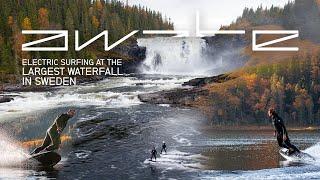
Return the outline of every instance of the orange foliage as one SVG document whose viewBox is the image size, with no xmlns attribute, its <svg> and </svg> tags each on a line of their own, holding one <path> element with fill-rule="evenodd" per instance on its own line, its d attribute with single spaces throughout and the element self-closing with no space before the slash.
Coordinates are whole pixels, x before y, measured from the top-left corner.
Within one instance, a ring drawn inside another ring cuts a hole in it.
<svg viewBox="0 0 320 180">
<path fill-rule="evenodd" d="M 253 73 L 254 74 L 245 74 L 243 77 L 243 78 L 245 81 L 247 85 L 247 87 L 249 90 L 253 90 L 257 83 L 257 74 Z"/>
<path fill-rule="evenodd" d="M 28 54 L 27 51 L 22 51 L 21 48 L 22 44 L 26 41 L 26 37 L 20 32 L 16 32 L 14 36 L 14 50 L 16 54 L 16 55 L 20 56 L 24 58 L 28 58 Z"/>
<path fill-rule="evenodd" d="M 39 18 L 38 19 L 40 27 L 45 28 L 49 26 L 48 10 L 45 8 L 40 8 L 38 14 L 39 14 Z"/>
</svg>

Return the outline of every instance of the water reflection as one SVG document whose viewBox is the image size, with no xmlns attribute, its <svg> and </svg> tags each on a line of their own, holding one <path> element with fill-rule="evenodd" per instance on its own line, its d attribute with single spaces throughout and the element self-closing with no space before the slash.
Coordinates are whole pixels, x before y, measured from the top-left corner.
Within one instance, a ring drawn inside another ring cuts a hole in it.
<svg viewBox="0 0 320 180">
<path fill-rule="evenodd" d="M 208 161 L 204 163 L 204 168 L 208 170 L 253 170 L 271 168 L 275 168 L 279 167 L 279 157 L 277 153 L 277 148 L 271 144 L 263 144 L 259 145 L 257 144 L 234 148 L 230 148 L 224 147 L 214 148 L 203 152 L 203 155 L 208 157 Z"/>
</svg>

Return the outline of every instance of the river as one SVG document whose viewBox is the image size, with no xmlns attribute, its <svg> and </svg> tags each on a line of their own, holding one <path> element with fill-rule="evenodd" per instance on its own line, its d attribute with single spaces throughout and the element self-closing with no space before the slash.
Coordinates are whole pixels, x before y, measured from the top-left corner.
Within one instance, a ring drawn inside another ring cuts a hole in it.
<svg viewBox="0 0 320 180">
<path fill-rule="evenodd" d="M 280 158 L 272 131 L 226 131 L 210 130 L 210 124 L 204 115 L 196 110 L 187 108 L 172 107 L 168 105 L 154 105 L 141 103 L 137 98 L 137 94 L 178 87 L 190 77 L 180 76 L 146 75 L 133 76 L 107 79 L 100 82 L 77 86 L 60 88 L 49 92 L 26 92 L 16 93 L 22 96 L 9 103 L 1 104 L 1 123 L 4 130 L 16 141 L 25 141 L 31 139 L 43 137 L 45 130 L 55 117 L 69 108 L 77 108 L 77 115 L 69 122 L 70 130 L 65 132 L 71 135 L 76 144 L 64 143 L 60 151 L 64 158 L 53 170 L 29 169 L 6 167 L 0 169 L 0 178 L 22 179 L 40 177 L 50 177 L 68 179 L 144 179 L 172 178 L 176 179 L 213 178 L 251 178 L 259 176 L 261 178 L 288 178 L 290 173 L 290 178 L 315 177 L 320 177 L 320 164 L 294 164 L 287 162 Z M 303 149 L 312 146 L 306 150 L 312 155 L 318 157 L 320 147 L 317 143 L 319 136 L 318 132 L 298 131 L 290 133 L 293 142 Z M 168 153 L 160 156 L 156 162 L 148 162 L 149 152 L 154 145 L 159 152 L 162 141 L 166 142 L 168 146 Z M 17 148 L 0 154 L 3 164 L 10 165 L 10 158 L 6 157 L 26 150 Z M 110 127 L 117 129 L 113 134 L 103 133 Z M 79 121 L 83 123 L 78 129 L 72 125 Z M 13 141 L 1 142 L 11 144 Z"/>
<path fill-rule="evenodd" d="M 97 82 L 68 87 L 58 87 L 52 90 L 43 92 L 16 92 L 14 101 L 0 104 L 0 125 L 1 129 L 0 152 L 0 179 L 33 179 L 38 178 L 77 179 L 210 179 L 301 179 L 320 178 L 320 144 L 318 144 L 319 135 L 318 131 L 291 131 L 290 136 L 293 143 L 317 159 L 313 162 L 294 163 L 286 161 L 280 157 L 275 139 L 272 130 L 248 130 L 244 131 L 218 130 L 211 125 L 209 119 L 196 109 L 171 106 L 166 104 L 156 105 L 139 102 L 138 94 L 176 88 L 182 88 L 181 84 L 195 77 L 190 75 L 174 75 L 154 74 L 155 68 L 151 68 L 152 72 L 144 74 L 137 74 L 110 78 Z M 47 128 L 56 116 L 70 108 L 75 108 L 77 112 L 76 116 L 70 120 L 64 134 L 71 136 L 71 140 L 64 142 L 58 152 L 62 155 L 62 161 L 52 169 L 27 169 L 16 166 L 19 162 L 24 160 L 32 147 L 22 147 L 20 142 L 42 138 Z M 149 162 L 150 151 L 154 145 L 159 153 L 163 140 L 167 144 L 168 152 L 159 156 L 156 162 Z M 172 69 L 166 68 L 158 71 L 171 74 Z M 159 55 L 154 55 L 156 62 Z M 166 62 L 162 60 L 161 67 Z M 176 66 L 172 71 L 177 71 Z M 183 72 L 183 68 L 178 72 Z"/>
</svg>

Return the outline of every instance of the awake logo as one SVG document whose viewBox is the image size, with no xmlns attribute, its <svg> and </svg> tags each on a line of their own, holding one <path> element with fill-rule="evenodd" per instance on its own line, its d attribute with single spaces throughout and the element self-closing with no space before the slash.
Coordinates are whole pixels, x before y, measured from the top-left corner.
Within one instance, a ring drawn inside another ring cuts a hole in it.
<svg viewBox="0 0 320 180">
<path fill-rule="evenodd" d="M 27 35 L 52 35 L 52 36 L 22 44 L 22 51 L 68 51 L 68 33 L 70 33 L 66 30 L 22 30 L 22 34 Z M 270 47 L 270 45 L 285 41 L 299 37 L 299 30 L 252 30 L 252 51 L 297 51 L 300 49 L 297 47 Z M 134 35 L 140 31 L 136 29 L 111 45 L 109 47 L 108 29 L 102 32 L 83 44 L 79 46 L 79 31 L 75 29 L 75 51 L 79 51 L 91 44 L 95 41 L 104 36 L 104 50 L 108 51 L 112 49 Z M 246 34 L 246 30 L 219 30 L 207 31 L 200 30 L 200 23 L 199 12 L 196 15 L 196 37 L 212 36 L 220 34 L 227 35 L 241 35 Z M 190 37 L 190 33 L 187 31 L 163 30 L 143 30 L 143 34 L 148 35 L 175 35 L 172 37 Z M 60 47 L 35 47 L 35 45 L 56 39 L 60 38 L 64 38 L 64 46 Z M 283 35 L 287 35 L 287 36 L 269 41 L 258 44 L 257 41 L 257 36 L 266 34 Z"/>
</svg>

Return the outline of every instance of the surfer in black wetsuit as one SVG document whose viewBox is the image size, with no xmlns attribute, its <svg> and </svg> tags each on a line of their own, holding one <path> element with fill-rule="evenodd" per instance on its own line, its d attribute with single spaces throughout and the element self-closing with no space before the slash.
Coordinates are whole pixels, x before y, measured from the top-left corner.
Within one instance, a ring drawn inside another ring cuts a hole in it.
<svg viewBox="0 0 320 180">
<path fill-rule="evenodd" d="M 152 161 L 153 157 L 155 160 L 156 161 L 157 152 L 155 147 L 154 146 L 151 152 L 151 156 L 150 160 Z"/>
<path fill-rule="evenodd" d="M 278 116 L 278 115 L 273 108 L 270 108 L 268 112 L 268 116 L 272 119 L 272 122 L 275 128 L 275 135 L 277 138 L 277 139 L 279 146 L 285 148 L 289 150 L 288 153 L 288 155 L 290 155 L 297 152 L 299 153 L 300 151 L 297 147 L 291 144 L 288 135 L 288 133 L 281 117 Z"/>
<path fill-rule="evenodd" d="M 166 154 L 167 152 L 166 146 L 167 147 L 165 142 L 163 140 L 162 148 L 160 154 L 162 154 L 163 150 Z"/>
<path fill-rule="evenodd" d="M 75 114 L 75 110 L 73 109 L 69 109 L 68 112 L 57 117 L 54 122 L 48 129 L 46 133 L 46 135 L 41 146 L 36 148 L 30 155 L 36 154 L 44 150 L 48 151 L 52 151 L 58 149 L 61 143 L 60 135 L 66 126 L 69 119 L 73 117 Z"/>
</svg>

